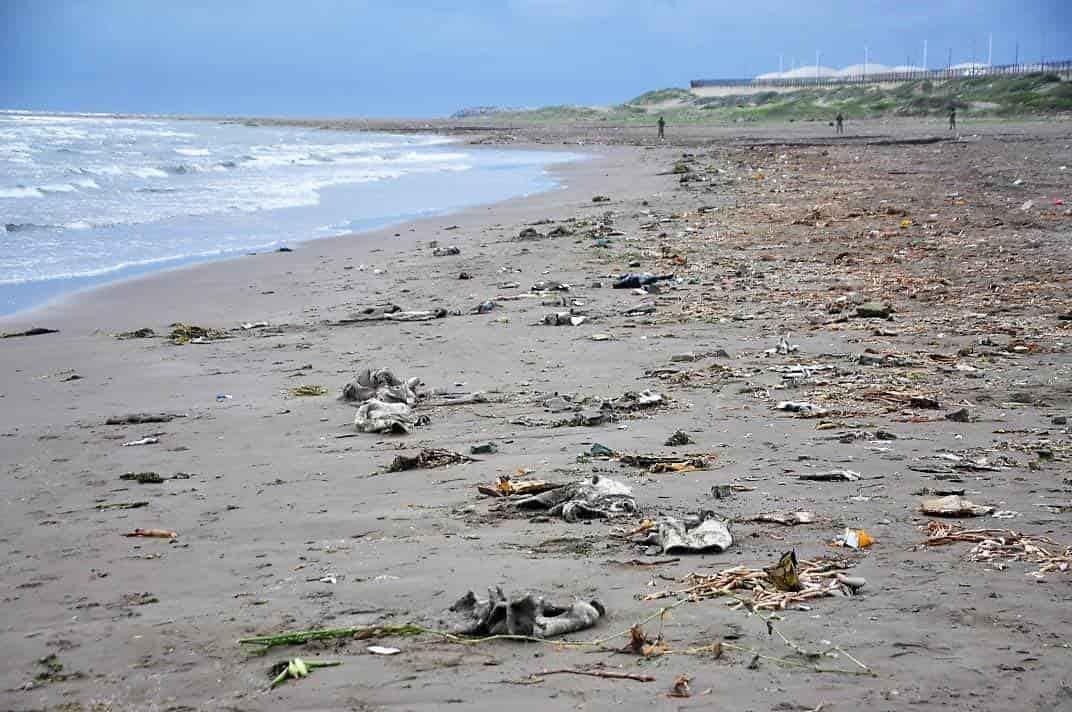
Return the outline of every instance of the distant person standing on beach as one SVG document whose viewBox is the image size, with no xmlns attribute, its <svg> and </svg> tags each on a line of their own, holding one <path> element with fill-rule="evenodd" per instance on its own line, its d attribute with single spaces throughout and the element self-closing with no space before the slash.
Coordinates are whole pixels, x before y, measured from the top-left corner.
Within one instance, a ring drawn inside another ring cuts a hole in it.
<svg viewBox="0 0 1072 712">
<path fill-rule="evenodd" d="M 955 106 L 950 107 L 949 114 L 949 130 L 956 130 L 956 111 Z"/>
<path fill-rule="evenodd" d="M 666 122 L 663 116 L 660 116 L 657 123 L 658 129 L 658 137 L 660 140 L 664 140 L 665 134 L 665 126 Z"/>
<path fill-rule="evenodd" d="M 839 112 L 836 117 L 836 134 L 844 134 L 844 125 L 843 127 L 844 119 L 843 114 Z"/>
</svg>

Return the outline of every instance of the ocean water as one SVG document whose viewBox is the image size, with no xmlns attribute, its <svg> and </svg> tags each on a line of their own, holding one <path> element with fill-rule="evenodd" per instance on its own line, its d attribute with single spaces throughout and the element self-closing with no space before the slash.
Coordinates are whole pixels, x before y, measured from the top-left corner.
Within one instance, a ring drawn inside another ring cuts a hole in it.
<svg viewBox="0 0 1072 712">
<path fill-rule="evenodd" d="M 49 115 L 0 110 L 0 314 L 10 314 L 87 287 L 186 264 L 293 245 L 307 240 L 368 230 L 416 218 L 551 189 L 556 185 L 547 170 L 548 165 L 581 158 L 569 153 L 474 149 L 441 137 L 343 132 L 306 128 L 251 126 L 240 123 L 118 118 L 98 115 Z"/>
</svg>

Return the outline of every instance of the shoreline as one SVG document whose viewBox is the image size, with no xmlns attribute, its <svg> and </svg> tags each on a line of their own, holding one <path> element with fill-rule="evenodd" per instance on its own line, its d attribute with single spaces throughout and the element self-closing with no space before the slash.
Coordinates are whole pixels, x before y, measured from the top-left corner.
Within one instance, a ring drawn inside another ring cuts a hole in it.
<svg viewBox="0 0 1072 712">
<path fill-rule="evenodd" d="M 597 153 L 580 147 L 573 151 L 581 157 L 577 160 L 548 164 L 543 169 L 557 184 L 549 189 L 487 203 L 479 203 L 453 210 L 438 211 L 430 215 L 406 219 L 368 230 L 307 239 L 293 242 L 292 252 L 280 253 L 276 251 L 229 255 L 213 259 L 192 258 L 194 262 L 159 269 L 77 289 L 30 308 L 0 316 L 0 328 L 11 331 L 29 328 L 36 322 L 63 323 L 63 319 L 78 320 L 92 316 L 93 302 L 98 299 L 103 303 L 115 303 L 122 300 L 139 301 L 139 284 L 152 291 L 174 288 L 191 277 L 191 271 L 216 266 L 225 270 L 240 267 L 258 258 L 262 263 L 274 255 L 293 255 L 312 246 L 323 245 L 326 250 L 345 248 L 349 257 L 362 254 L 367 256 L 377 245 L 362 245 L 355 252 L 353 242 L 380 241 L 387 245 L 403 233 L 410 235 L 419 228 L 428 229 L 438 221 L 450 218 L 471 224 L 477 214 L 515 202 L 531 200 L 547 194 L 569 190 L 565 182 L 570 176 L 573 165 L 600 159 Z M 542 144 L 509 145 L 506 150 L 549 152 L 556 149 Z M 496 146 L 465 145 L 466 151 L 496 150 L 504 148 Z M 120 295 L 107 295 L 108 290 L 120 290 Z M 157 279 L 163 280 L 162 284 L 152 284 Z M 254 270 L 264 269 L 259 263 Z M 195 273 L 191 278 L 199 280 Z M 346 129 L 357 132 L 361 129 Z"/>
</svg>

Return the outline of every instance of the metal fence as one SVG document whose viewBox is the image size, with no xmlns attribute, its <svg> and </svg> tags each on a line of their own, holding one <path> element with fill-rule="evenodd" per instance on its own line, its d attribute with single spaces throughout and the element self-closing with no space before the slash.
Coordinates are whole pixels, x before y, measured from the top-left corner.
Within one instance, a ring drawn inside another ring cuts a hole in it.
<svg viewBox="0 0 1072 712">
<path fill-rule="evenodd" d="M 976 77 L 1022 75 L 1041 73 L 1051 73 L 1072 79 L 1072 60 L 1045 62 L 987 66 L 983 65 L 944 69 L 860 74 L 856 75 L 782 78 L 728 79 L 707 79 L 693 80 L 689 83 L 692 88 L 749 86 L 754 87 L 792 87 L 796 88 L 862 84 L 893 83 L 928 80 L 937 81 Z"/>
</svg>

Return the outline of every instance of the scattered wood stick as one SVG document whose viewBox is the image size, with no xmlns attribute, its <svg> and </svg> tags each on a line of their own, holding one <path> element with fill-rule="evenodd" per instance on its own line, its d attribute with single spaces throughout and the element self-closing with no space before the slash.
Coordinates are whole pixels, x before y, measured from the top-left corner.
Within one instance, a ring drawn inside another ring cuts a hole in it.
<svg viewBox="0 0 1072 712">
<path fill-rule="evenodd" d="M 139 528 L 122 535 L 128 537 L 166 538 L 173 539 L 178 537 L 177 532 L 161 529 L 145 529 Z"/>
<path fill-rule="evenodd" d="M 570 674 L 612 679 L 616 679 L 631 680 L 639 682 L 652 682 L 656 680 L 654 676 L 630 673 L 596 670 L 589 670 L 567 669 L 563 669 L 545 670 L 538 674 L 531 676 L 535 679 L 557 674 Z"/>
</svg>

